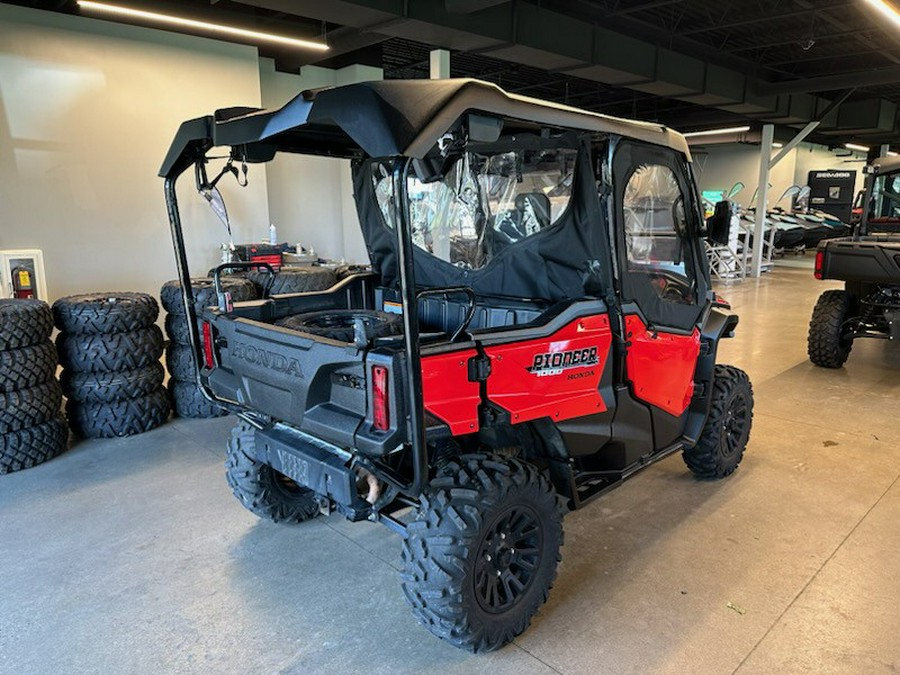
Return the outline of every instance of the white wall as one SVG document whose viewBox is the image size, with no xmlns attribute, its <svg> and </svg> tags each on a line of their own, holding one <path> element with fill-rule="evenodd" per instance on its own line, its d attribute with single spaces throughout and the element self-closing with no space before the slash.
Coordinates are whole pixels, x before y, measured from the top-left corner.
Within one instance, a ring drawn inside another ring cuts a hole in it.
<svg viewBox="0 0 900 675">
<path fill-rule="evenodd" d="M 279 240 L 313 247 L 320 256 L 356 262 L 368 262 L 368 257 L 359 227 L 352 192 L 349 161 L 327 158 L 284 154 L 278 156 L 267 167 L 269 194 L 268 198 L 270 218 L 277 228 Z M 383 78 L 381 69 L 358 65 L 335 70 L 311 66 L 304 67 L 299 75 L 276 72 L 273 61 L 260 58 L 260 78 L 263 107 L 278 108 L 304 90 Z"/>
<path fill-rule="evenodd" d="M 700 190 L 729 189 L 738 181 L 743 182 L 745 187 L 734 199 L 745 206 L 751 206 L 750 201 L 757 186 L 758 180 L 760 149 L 758 145 L 740 144 L 723 144 L 706 146 L 692 149 Z M 808 171 L 830 169 L 857 170 L 857 189 L 861 189 L 864 181 L 862 170 L 864 161 L 847 162 L 848 159 L 864 160 L 866 156 L 856 153 L 851 157 L 838 157 L 824 146 L 802 143 L 784 158 L 771 170 L 769 182 L 772 186 L 769 195 L 769 206 L 773 207 L 787 188 L 795 184 L 802 186 L 808 184 Z M 787 208 L 791 205 L 785 200 L 780 206 Z M 781 150 L 774 149 L 772 157 Z"/>
<path fill-rule="evenodd" d="M 157 293 L 162 282 L 176 276 L 159 167 L 181 121 L 233 105 L 260 106 L 258 59 L 254 48 L 96 20 L 0 4 L 0 248 L 43 248 L 51 299 L 75 292 L 128 289 Z M 179 190 L 192 271 L 202 274 L 218 257 L 214 249 L 225 239 L 224 230 L 193 189 L 193 176 L 184 175 Z M 250 171 L 250 185 L 236 198 L 237 187 L 223 182 L 223 191 L 230 208 L 236 240 L 257 238 L 269 224 L 265 171 Z"/>
</svg>

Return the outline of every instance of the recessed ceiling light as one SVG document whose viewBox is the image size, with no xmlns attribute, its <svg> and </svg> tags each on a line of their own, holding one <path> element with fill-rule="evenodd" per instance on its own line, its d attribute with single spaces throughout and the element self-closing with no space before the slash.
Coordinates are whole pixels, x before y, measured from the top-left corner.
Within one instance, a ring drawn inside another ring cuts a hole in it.
<svg viewBox="0 0 900 675">
<path fill-rule="evenodd" d="M 860 152 L 864 152 L 866 153 L 870 151 L 869 147 L 856 144 L 852 143 L 845 143 L 844 146 L 847 150 L 848 149 Z"/>
<path fill-rule="evenodd" d="M 738 127 L 734 127 L 701 131 L 685 133 L 682 135 L 687 138 L 692 137 L 716 135 L 732 133 L 740 133 L 750 131 L 750 126 L 742 126 Z"/>
<path fill-rule="evenodd" d="M 783 143 L 777 142 L 773 142 L 772 145 L 773 148 L 781 148 L 783 147 Z"/>
<path fill-rule="evenodd" d="M 142 10 L 116 5 L 86 0 L 78 0 L 78 7 L 100 13 L 105 13 L 142 19 L 152 22 L 167 24 L 251 40 L 260 40 L 299 48 L 325 51 L 329 49 L 328 45 L 320 42 L 300 39 L 213 23 Z"/>
</svg>

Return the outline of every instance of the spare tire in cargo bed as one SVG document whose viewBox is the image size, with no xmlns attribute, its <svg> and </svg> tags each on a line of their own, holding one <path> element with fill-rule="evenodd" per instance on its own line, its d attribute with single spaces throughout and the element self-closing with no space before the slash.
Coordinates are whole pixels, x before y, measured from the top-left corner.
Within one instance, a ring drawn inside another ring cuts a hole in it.
<svg viewBox="0 0 900 675">
<path fill-rule="evenodd" d="M 74 295 L 61 298 L 53 304 L 52 309 L 56 326 L 63 332 L 78 334 L 98 334 L 130 331 L 151 326 L 158 319 L 159 307 L 155 298 L 148 294 L 131 292 L 105 292 Z"/>
<path fill-rule="evenodd" d="M 105 438 L 132 435 L 145 432 L 161 425 L 169 416 L 169 401 L 164 387 L 160 386 L 146 395 L 128 399 L 119 399 L 108 402 L 80 402 L 70 399 L 66 405 L 66 411 L 70 426 L 77 435 L 87 438 Z"/>
<path fill-rule="evenodd" d="M 72 335 L 60 334 L 57 340 L 57 348 L 61 364 L 66 368 L 84 372 L 111 372 L 141 368 L 159 360 L 163 350 L 164 342 L 162 333 L 158 327 L 154 325 L 150 327 L 128 332 L 99 335 Z"/>
<path fill-rule="evenodd" d="M 256 288 L 249 280 L 238 277 L 221 277 L 222 290 L 231 293 L 233 302 L 240 302 L 256 299 L 258 295 Z M 199 277 L 191 279 L 192 295 L 196 309 L 203 308 L 218 304 L 212 278 Z M 163 306 L 168 312 L 183 314 L 183 305 L 181 297 L 181 288 L 178 280 L 170 280 L 163 285 L 160 292 L 160 299 Z"/>
<path fill-rule="evenodd" d="M 0 350 L 14 349 L 40 343 L 49 337 L 53 328 L 53 320 L 50 308 L 45 302 L 39 300 L 21 299 L 0 299 Z"/>
<path fill-rule="evenodd" d="M 152 392 L 162 384 L 165 374 L 162 364 L 157 361 L 145 367 L 129 370 L 95 373 L 63 370 L 60 380 L 63 392 L 68 398 L 81 402 L 109 402 L 123 398 L 133 398 L 146 395 Z"/>
<path fill-rule="evenodd" d="M 65 419 L 58 412 L 54 417 L 40 424 L 17 431 L 0 434 L 0 475 L 33 467 L 51 459 L 66 451 L 68 443 L 68 429 Z"/>
<path fill-rule="evenodd" d="M 269 289 L 269 295 L 321 291 L 330 288 L 337 282 L 337 278 L 333 270 L 328 268 L 312 267 L 284 267 L 276 273 Z M 270 279 L 270 275 L 267 271 L 259 270 L 254 270 L 248 273 L 248 279 L 254 283 L 261 297 L 265 288 Z"/>
<path fill-rule="evenodd" d="M 344 342 L 355 342 L 356 326 L 360 324 L 368 341 L 375 338 L 402 334 L 402 316 L 395 314 L 372 310 L 327 310 L 329 311 L 312 312 L 290 316 L 276 322 L 277 326 L 308 333 Z"/>
<path fill-rule="evenodd" d="M 57 354 L 53 343 L 48 340 L 38 344 L 20 348 L 0 351 L 0 392 L 7 392 L 32 387 L 54 378 L 57 367 Z"/>
</svg>

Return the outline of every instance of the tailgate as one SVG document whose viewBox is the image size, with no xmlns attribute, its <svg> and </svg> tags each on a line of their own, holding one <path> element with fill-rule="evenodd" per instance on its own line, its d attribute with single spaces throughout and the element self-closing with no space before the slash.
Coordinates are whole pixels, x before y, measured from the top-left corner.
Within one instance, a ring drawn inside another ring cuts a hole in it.
<svg viewBox="0 0 900 675">
<path fill-rule="evenodd" d="M 202 375 L 216 395 L 292 425 L 308 433 L 345 448 L 363 447 L 370 452 L 379 454 L 399 433 L 395 420 L 390 430 L 377 432 L 371 425 L 370 386 L 365 377 L 367 352 L 351 344 L 310 336 L 264 323 L 218 315 L 212 320 L 217 368 L 202 370 Z M 402 365 L 398 359 L 389 359 L 388 363 L 393 382 L 399 382 Z"/>
</svg>

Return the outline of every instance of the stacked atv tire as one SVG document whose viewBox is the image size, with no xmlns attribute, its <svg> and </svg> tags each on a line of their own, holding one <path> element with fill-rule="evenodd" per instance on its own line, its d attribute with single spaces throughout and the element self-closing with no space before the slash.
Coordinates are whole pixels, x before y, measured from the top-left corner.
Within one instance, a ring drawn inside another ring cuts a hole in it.
<svg viewBox="0 0 900 675">
<path fill-rule="evenodd" d="M 67 449 L 68 429 L 60 411 L 62 395 L 56 376 L 57 354 L 50 337 L 53 326 L 51 310 L 43 301 L 0 299 L 0 474 L 10 473 L 37 465 L 52 459 Z"/>
<path fill-rule="evenodd" d="M 62 389 L 67 398 L 66 413 L 70 427 L 77 435 L 87 438 L 129 436 L 150 430 L 165 422 L 169 414 L 168 398 L 162 385 L 165 373 L 159 361 L 164 346 L 162 332 L 155 324 L 159 311 L 157 301 L 146 293 L 110 292 L 79 295 L 62 298 L 53 304 L 53 318 L 60 331 L 57 342 L 60 361 L 64 369 L 61 376 Z"/>
<path fill-rule="evenodd" d="M 226 411 L 207 400 L 197 385 L 194 361 L 191 351 L 188 321 L 184 311 L 180 284 L 176 279 L 165 283 L 161 288 L 160 297 L 163 306 L 168 313 L 165 320 L 166 332 L 170 341 L 166 351 L 166 364 L 170 377 L 168 387 L 173 409 L 178 417 L 207 418 L 225 415 Z M 218 304 L 212 278 L 195 278 L 191 280 L 193 305 L 198 315 L 203 308 Z M 237 302 L 255 299 L 258 295 L 254 284 L 242 277 L 228 276 L 221 279 L 223 292 L 231 293 L 232 302 Z"/>
</svg>

